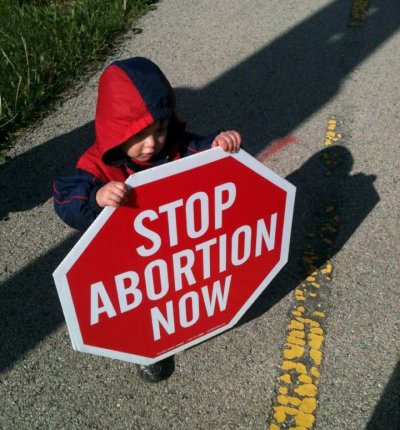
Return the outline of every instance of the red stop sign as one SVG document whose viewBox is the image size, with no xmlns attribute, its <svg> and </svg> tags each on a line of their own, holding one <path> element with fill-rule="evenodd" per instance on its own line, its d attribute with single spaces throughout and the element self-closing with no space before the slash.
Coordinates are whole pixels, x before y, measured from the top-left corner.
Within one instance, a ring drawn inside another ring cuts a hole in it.
<svg viewBox="0 0 400 430">
<path fill-rule="evenodd" d="M 287 261 L 295 193 L 295 187 L 257 161 L 242 149 L 234 155 L 215 149 L 131 176 L 126 183 L 133 188 L 129 201 L 118 209 L 106 207 L 53 274 L 73 345 L 77 350 L 143 364 L 150 364 L 207 339 L 233 326 L 257 298 Z"/>
</svg>

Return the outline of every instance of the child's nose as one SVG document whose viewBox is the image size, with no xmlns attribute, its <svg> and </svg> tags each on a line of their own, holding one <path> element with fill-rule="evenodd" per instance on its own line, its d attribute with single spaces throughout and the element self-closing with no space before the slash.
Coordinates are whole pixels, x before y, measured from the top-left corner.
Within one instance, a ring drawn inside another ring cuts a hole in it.
<svg viewBox="0 0 400 430">
<path fill-rule="evenodd" d="M 147 140 L 146 138 L 145 146 L 149 148 L 151 148 L 155 147 L 156 141 L 155 142 L 155 137 L 151 135 L 152 136 L 148 136 Z"/>
</svg>

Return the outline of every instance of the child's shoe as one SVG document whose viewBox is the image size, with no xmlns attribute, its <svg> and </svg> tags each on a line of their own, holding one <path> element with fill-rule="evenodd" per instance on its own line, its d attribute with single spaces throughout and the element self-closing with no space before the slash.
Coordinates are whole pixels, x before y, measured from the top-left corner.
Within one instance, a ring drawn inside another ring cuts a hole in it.
<svg viewBox="0 0 400 430">
<path fill-rule="evenodd" d="M 137 365 L 137 369 L 139 378 L 146 382 L 153 383 L 159 382 L 166 379 L 171 376 L 174 370 L 174 357 L 172 356 L 158 362 L 150 365 Z"/>
</svg>

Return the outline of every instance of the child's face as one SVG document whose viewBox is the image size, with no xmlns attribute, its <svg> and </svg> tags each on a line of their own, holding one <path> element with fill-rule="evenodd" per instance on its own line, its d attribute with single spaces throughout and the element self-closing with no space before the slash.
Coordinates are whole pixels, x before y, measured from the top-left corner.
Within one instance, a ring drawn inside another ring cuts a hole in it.
<svg viewBox="0 0 400 430">
<path fill-rule="evenodd" d="M 146 128 L 136 135 L 131 138 L 121 146 L 124 153 L 133 160 L 144 161 L 148 161 L 162 150 L 165 144 L 167 136 L 167 131 L 169 120 L 165 119 L 166 120 L 158 121 Z"/>
</svg>

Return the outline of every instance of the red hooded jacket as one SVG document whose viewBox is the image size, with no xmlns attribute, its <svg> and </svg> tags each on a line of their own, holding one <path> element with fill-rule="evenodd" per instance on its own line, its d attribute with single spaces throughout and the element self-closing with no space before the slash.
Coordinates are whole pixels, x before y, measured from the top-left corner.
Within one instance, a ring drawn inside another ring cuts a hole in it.
<svg viewBox="0 0 400 430">
<path fill-rule="evenodd" d="M 75 171 L 72 176 L 56 178 L 53 184 L 55 209 L 58 214 L 68 225 L 79 230 L 85 230 L 103 209 L 97 205 L 96 196 L 98 189 L 111 180 L 123 182 L 132 174 L 140 170 L 174 160 L 202 150 L 209 149 L 214 138 L 219 133 L 214 133 L 207 138 L 203 139 L 185 133 L 185 123 L 178 119 L 175 110 L 175 94 L 170 84 L 158 66 L 146 58 L 137 57 L 111 63 L 100 76 L 95 121 L 96 138 L 94 144 L 79 158 Z M 120 149 L 120 145 L 158 120 L 168 119 L 169 123 L 166 144 L 162 151 L 147 163 L 137 163 L 127 157 Z"/>
</svg>

